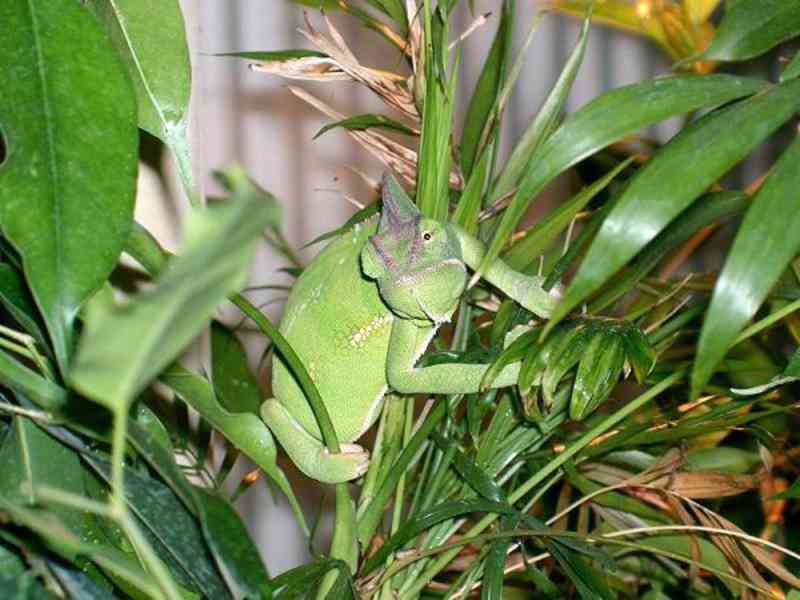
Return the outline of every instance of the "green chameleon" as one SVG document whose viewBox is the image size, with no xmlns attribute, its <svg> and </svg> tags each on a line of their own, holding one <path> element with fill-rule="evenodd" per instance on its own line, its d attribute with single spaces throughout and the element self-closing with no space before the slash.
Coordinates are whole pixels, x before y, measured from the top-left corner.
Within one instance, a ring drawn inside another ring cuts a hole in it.
<svg viewBox="0 0 800 600">
<path fill-rule="evenodd" d="M 307 475 L 322 482 L 337 483 L 355 479 L 366 472 L 370 454 L 355 442 L 377 421 L 385 395 L 391 390 L 403 394 L 448 394 L 477 392 L 488 364 L 443 364 L 421 368 L 415 367 L 440 325 L 450 320 L 467 285 L 467 268 L 476 269 L 484 257 L 485 245 L 458 227 L 423 217 L 392 175 L 386 175 L 382 187 L 382 214 L 358 224 L 326 247 L 303 272 L 291 291 L 280 330 L 300 357 L 321 394 L 341 445 L 341 453 L 331 454 L 321 441 L 321 434 L 309 403 L 285 363 L 277 357 L 273 368 L 273 398 L 262 404 L 262 417 L 297 466 Z M 558 299 L 558 293 L 543 291 L 541 278 L 521 274 L 499 260 L 487 268 L 483 278 L 538 316 L 548 317 Z M 505 367 L 492 386 L 505 387 L 517 382 L 519 363 Z"/>
</svg>

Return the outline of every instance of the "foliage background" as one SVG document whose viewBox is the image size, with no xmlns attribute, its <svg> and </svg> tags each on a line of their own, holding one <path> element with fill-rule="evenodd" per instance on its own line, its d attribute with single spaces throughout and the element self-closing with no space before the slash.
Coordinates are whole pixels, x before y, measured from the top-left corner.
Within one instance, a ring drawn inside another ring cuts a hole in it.
<svg viewBox="0 0 800 600">
<path fill-rule="evenodd" d="M 223 3 L 182 0 L 194 71 L 193 94 L 194 122 L 193 145 L 198 181 L 213 193 L 220 191 L 210 172 L 236 161 L 241 163 L 260 184 L 281 199 L 285 211 L 287 240 L 296 248 L 348 218 L 355 210 L 344 198 L 344 193 L 364 202 L 370 197 L 361 179 L 343 167 L 348 164 L 375 175 L 383 168 L 342 132 L 332 132 L 312 142 L 313 135 L 327 120 L 318 112 L 293 98 L 282 79 L 248 71 L 244 62 L 212 56 L 215 52 L 306 47 L 305 39 L 295 30 L 302 25 L 302 8 L 286 1 L 232 0 Z M 601 92 L 669 72 L 671 65 L 662 52 L 647 40 L 597 25 L 591 31 L 583 64 L 567 101 L 566 112 L 571 113 Z M 519 132 L 537 110 L 563 66 L 581 27 L 577 19 L 553 14 L 544 21 L 528 53 L 528 60 L 506 114 L 506 130 Z M 308 554 L 299 530 L 282 495 L 271 496 L 263 486 L 254 486 L 238 503 L 272 570 L 278 572 L 306 561 Z M 468 100 L 496 28 L 499 1 L 475 0 L 475 14 L 495 11 L 489 22 L 471 36 L 464 47 L 456 123 L 462 123 Z M 353 19 L 341 18 L 334 13 L 330 15 L 357 56 L 369 56 L 370 64 L 396 70 L 399 57 L 373 33 L 361 29 Z M 177 218 L 164 208 L 169 201 L 154 184 L 148 185 L 139 201 L 139 218 L 171 248 L 177 239 Z M 383 108 L 372 93 L 358 85 L 307 85 L 308 90 L 324 92 L 322 98 L 345 114 L 363 114 Z M 734 171 L 735 187 L 742 188 L 772 163 L 783 143 L 773 139 Z M 275 271 L 286 263 L 266 245 L 260 249 L 252 274 L 252 283 L 290 281 Z M 543 3 L 538 0 L 518 2 L 514 38 L 519 46 L 533 15 Z M 301 500 L 310 511 L 317 506 L 319 489 L 297 476 Z M 646 133 L 663 142 L 677 132 L 678 118 L 651 127 Z M 266 293 L 252 297 L 271 303 L 263 308 L 272 317 L 280 317 L 283 303 L 281 295 Z M 465 5 L 455 11 L 453 32 L 465 30 L 473 19 Z M 568 177 L 561 177 L 552 189 L 553 196 L 574 190 L 576 182 Z M 254 361 L 264 345 L 264 337 L 257 334 L 250 336 L 249 350 Z M 747 65 L 755 75 L 776 64 L 770 56 Z M 274 534 L 287 542 L 278 549 L 267 542 Z M 719 258 L 712 251 L 703 257 L 709 267 Z M 504 135 L 502 155 L 516 136 Z M 313 248 L 301 252 L 309 259 L 317 249 Z M 546 210 L 548 203 L 539 202 L 536 211 Z M 178 201 L 173 211 L 181 211 L 186 204 Z M 309 13 L 318 22 L 318 13 Z"/>
</svg>

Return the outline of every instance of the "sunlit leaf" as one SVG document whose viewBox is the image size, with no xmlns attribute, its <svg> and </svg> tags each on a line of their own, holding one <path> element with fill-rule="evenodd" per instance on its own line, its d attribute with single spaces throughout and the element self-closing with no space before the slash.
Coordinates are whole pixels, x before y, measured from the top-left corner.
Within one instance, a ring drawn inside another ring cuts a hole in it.
<svg viewBox="0 0 800 600">
<path fill-rule="evenodd" d="M 538 160 L 531 162 L 508 209 L 504 213 L 501 223 L 484 260 L 486 265 L 496 258 L 529 205 L 547 184 L 566 169 L 608 145 L 638 130 L 673 116 L 720 104 L 754 93 L 764 86 L 764 82 L 722 75 L 702 76 L 683 75 L 646 81 L 607 92 L 580 109 L 561 125 L 538 151 Z"/>
<path fill-rule="evenodd" d="M 794 114 L 800 104 L 798 97 L 800 83 L 793 81 L 773 88 L 748 100 L 709 114 L 686 127 L 636 174 L 604 221 L 566 295 L 554 312 L 548 327 L 552 326 L 595 291 L 662 231 L 680 212 L 686 208 L 706 189 Z"/>
<path fill-rule="evenodd" d="M 464 121 L 464 127 L 460 141 L 461 167 L 465 177 L 469 180 L 472 174 L 476 159 L 480 157 L 481 141 L 488 138 L 485 133 L 487 128 L 492 126 L 490 116 L 501 92 L 508 68 L 511 52 L 513 15 L 510 4 L 507 0 L 502 3 L 501 15 L 492 46 L 487 55 L 479 78 L 469 103 Z"/>
<path fill-rule="evenodd" d="M 191 150 L 188 134 L 188 113 L 191 88 L 191 67 L 183 17 L 179 0 L 87 0 L 86 4 L 103 24 L 126 64 L 135 87 L 139 114 L 139 126 L 164 142 L 173 152 L 178 170 L 187 188 L 187 193 L 192 193 Z"/>
<path fill-rule="evenodd" d="M 800 249 L 800 214 L 786 207 L 800 200 L 800 138 L 797 138 L 779 159 L 773 171 L 761 187 L 745 217 L 717 281 L 700 337 L 692 378 L 692 395 L 698 395 L 746 322 L 752 318 L 784 270 Z"/>
<path fill-rule="evenodd" d="M 4 23 L 4 33 L 0 38 L 0 72 L 4 73 L 3 91 L 0 95 L 0 125 L 9 154 L 0 169 L 0 224 L 5 235 L 22 257 L 26 278 L 48 328 L 60 367 L 65 370 L 73 349 L 73 325 L 81 304 L 104 282 L 115 265 L 130 230 L 133 212 L 138 143 L 135 99 L 130 81 L 100 25 L 73 0 L 9 0 L 0 4 L 0 22 Z"/>
</svg>

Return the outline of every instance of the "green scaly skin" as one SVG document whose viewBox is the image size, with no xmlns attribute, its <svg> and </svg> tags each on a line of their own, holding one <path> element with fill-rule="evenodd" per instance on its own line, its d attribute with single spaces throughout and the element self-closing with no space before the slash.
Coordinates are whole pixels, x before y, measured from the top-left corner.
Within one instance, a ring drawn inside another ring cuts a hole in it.
<svg viewBox="0 0 800 600">
<path fill-rule="evenodd" d="M 476 392 L 488 365 L 446 364 L 420 368 L 415 366 L 441 324 L 450 320 L 467 283 L 467 268 L 477 269 L 486 251 L 482 243 L 456 226 L 423 218 L 394 178 L 388 175 L 383 182 L 383 207 L 381 216 L 361 223 L 326 247 L 307 267 L 292 289 L 280 330 L 303 361 L 325 403 L 341 446 L 341 454 L 330 454 L 325 447 L 316 420 L 301 389 L 282 360 L 276 358 L 273 369 L 273 397 L 262 405 L 262 417 L 295 463 L 307 475 L 322 482 L 339 483 L 354 479 L 366 472 L 370 455 L 355 443 L 379 416 L 386 392 L 445 394 Z M 487 269 L 484 279 L 537 315 L 547 318 L 558 300 L 558 292 L 547 293 L 541 288 L 542 278 L 520 274 L 498 260 Z M 502 371 L 492 386 L 503 387 L 515 384 L 520 366 L 514 363 Z"/>
</svg>

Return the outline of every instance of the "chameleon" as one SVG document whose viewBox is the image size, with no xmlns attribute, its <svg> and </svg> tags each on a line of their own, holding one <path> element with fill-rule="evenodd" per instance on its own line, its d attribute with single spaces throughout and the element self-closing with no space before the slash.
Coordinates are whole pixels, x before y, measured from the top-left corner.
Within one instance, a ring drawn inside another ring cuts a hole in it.
<svg viewBox="0 0 800 600">
<path fill-rule="evenodd" d="M 468 269 L 476 270 L 485 256 L 485 244 L 458 226 L 424 217 L 394 177 L 387 173 L 382 179 L 382 211 L 355 226 L 330 243 L 306 267 L 291 290 L 279 330 L 299 356 L 320 393 L 341 446 L 339 454 L 326 449 L 314 413 L 285 361 L 277 354 L 273 362 L 272 397 L 262 404 L 260 415 L 298 468 L 311 478 L 328 483 L 348 482 L 365 474 L 369 464 L 369 452 L 355 442 L 378 420 L 386 394 L 452 394 L 477 392 L 488 364 L 440 364 L 422 368 L 415 366 L 440 327 L 452 318 L 468 283 Z M 558 290 L 544 291 L 541 277 L 522 274 L 498 259 L 483 272 L 484 279 L 537 316 L 549 317 L 559 298 Z M 491 386 L 504 388 L 517 382 L 519 362 L 504 367 Z"/>
</svg>

